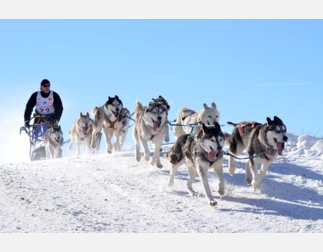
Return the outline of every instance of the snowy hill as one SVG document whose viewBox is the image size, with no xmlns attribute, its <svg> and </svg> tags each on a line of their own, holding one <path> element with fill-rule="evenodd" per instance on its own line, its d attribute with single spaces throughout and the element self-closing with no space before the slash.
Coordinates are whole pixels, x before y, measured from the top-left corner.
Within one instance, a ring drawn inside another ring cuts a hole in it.
<svg viewBox="0 0 323 252">
<path fill-rule="evenodd" d="M 162 156 L 163 169 L 152 168 L 145 160 L 138 163 L 135 159 L 133 150 L 122 151 L 110 155 L 106 154 L 84 157 L 66 157 L 56 160 L 0 163 L 0 233 L 47 232 L 53 233 L 64 232 L 144 233 L 231 233 L 235 232 L 292 233 L 300 232 L 309 233 L 321 233 L 323 229 L 323 139 L 306 136 L 297 136 L 289 135 L 289 142 L 282 158 L 273 163 L 265 177 L 259 193 L 245 184 L 244 161 L 236 161 L 237 168 L 235 176 L 229 176 L 226 158 L 224 166 L 226 193 L 221 199 L 217 193 L 217 178 L 211 170 L 209 174 L 210 185 L 218 203 L 217 207 L 213 208 L 207 205 L 199 178 L 193 185 L 199 195 L 191 198 L 186 191 L 187 171 L 185 165 L 178 170 L 173 189 L 169 190 L 166 185 L 169 174 L 167 160 Z"/>
</svg>

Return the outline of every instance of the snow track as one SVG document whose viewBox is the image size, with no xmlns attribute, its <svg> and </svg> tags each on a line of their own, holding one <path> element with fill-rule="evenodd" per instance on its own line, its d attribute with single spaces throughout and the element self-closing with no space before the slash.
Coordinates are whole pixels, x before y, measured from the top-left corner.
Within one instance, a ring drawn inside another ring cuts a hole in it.
<svg viewBox="0 0 323 252">
<path fill-rule="evenodd" d="M 215 208 L 208 205 L 203 193 L 201 182 L 198 178 L 193 185 L 198 193 L 198 197 L 190 197 L 186 191 L 187 170 L 184 166 L 179 169 L 172 190 L 167 189 L 166 185 L 169 173 L 166 159 L 162 157 L 163 169 L 152 168 L 146 161 L 136 162 L 133 151 L 122 151 L 114 154 L 75 158 L 64 158 L 55 160 L 0 164 L 0 232 L 93 232 L 116 233 L 193 233 L 234 232 L 322 232 L 323 222 L 323 171 L 320 160 L 304 166 L 303 161 L 290 163 L 282 161 L 273 164 L 265 178 L 260 192 L 254 192 L 252 188 L 245 184 L 244 163 L 238 162 L 235 176 L 228 175 L 227 160 L 224 167 L 226 187 L 225 197 L 220 198 L 217 192 L 218 181 L 212 170 L 209 175 L 210 185 L 218 204 Z"/>
</svg>

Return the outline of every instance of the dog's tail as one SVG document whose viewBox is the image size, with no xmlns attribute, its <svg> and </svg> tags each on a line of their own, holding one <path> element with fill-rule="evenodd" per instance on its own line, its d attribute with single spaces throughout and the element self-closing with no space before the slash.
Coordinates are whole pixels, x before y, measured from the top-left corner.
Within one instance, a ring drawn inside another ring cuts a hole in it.
<svg viewBox="0 0 323 252">
<path fill-rule="evenodd" d="M 135 113 L 135 117 L 137 121 L 139 117 L 140 116 L 140 112 L 144 111 L 144 106 L 138 101 L 136 101 Z"/>
<path fill-rule="evenodd" d="M 176 139 L 180 136 L 186 133 L 184 131 L 183 129 L 183 126 L 181 126 L 183 123 L 183 119 L 185 119 L 185 111 L 189 110 L 187 109 L 189 108 L 183 107 L 181 108 L 180 108 L 177 114 L 176 120 L 175 123 L 176 124 L 173 128 L 175 137 Z"/>
</svg>

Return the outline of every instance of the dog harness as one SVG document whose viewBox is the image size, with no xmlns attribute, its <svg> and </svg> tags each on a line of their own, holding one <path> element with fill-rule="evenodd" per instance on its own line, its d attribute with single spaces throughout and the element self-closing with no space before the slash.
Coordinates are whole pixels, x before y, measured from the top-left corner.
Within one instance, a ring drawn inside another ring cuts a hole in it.
<svg viewBox="0 0 323 252">
<path fill-rule="evenodd" d="M 262 125 L 260 123 L 256 122 L 253 122 L 249 123 L 239 123 L 237 127 L 239 131 L 240 136 L 243 136 L 245 132 L 245 127 L 251 127 L 251 129 L 252 129 L 258 126 L 258 125 Z"/>
<path fill-rule="evenodd" d="M 36 106 L 36 111 L 40 114 L 46 115 L 54 113 L 54 102 L 53 91 L 50 91 L 49 97 L 45 98 L 42 96 L 40 90 L 38 93 L 37 91 Z"/>
</svg>

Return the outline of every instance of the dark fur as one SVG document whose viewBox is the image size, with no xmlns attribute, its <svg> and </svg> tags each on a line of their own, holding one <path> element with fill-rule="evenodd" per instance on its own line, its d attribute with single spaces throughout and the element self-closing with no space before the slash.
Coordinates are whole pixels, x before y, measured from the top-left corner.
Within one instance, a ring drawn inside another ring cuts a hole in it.
<svg viewBox="0 0 323 252">
<path fill-rule="evenodd" d="M 195 192 L 192 188 L 192 183 L 198 174 L 201 178 L 205 193 L 210 205 L 214 206 L 216 203 L 213 198 L 208 182 L 208 169 L 213 168 L 217 174 L 220 180 L 219 188 L 219 192 L 222 196 L 224 193 L 223 162 L 223 154 L 222 150 L 223 140 L 221 143 L 217 140 L 220 138 L 224 139 L 224 136 L 218 123 L 215 123 L 214 127 L 208 128 L 203 123 L 201 131 L 196 135 L 186 134 L 178 137 L 175 143 L 167 154 L 167 158 L 172 165 L 168 184 L 169 186 L 173 185 L 174 178 L 176 171 L 181 164 L 184 163 L 188 166 L 190 178 L 187 184 L 187 188 L 190 194 L 194 196 Z M 207 148 L 211 149 L 213 153 L 217 153 L 211 161 L 209 158 L 209 154 L 205 148 L 205 143 L 209 143 Z M 210 144 L 212 138 L 213 143 Z"/>
<path fill-rule="evenodd" d="M 230 152 L 235 155 L 240 155 L 245 149 L 249 156 L 249 160 L 246 164 L 246 180 L 248 184 L 252 183 L 255 189 L 259 187 L 263 177 L 270 165 L 282 151 L 284 148 L 284 144 L 288 139 L 286 135 L 286 127 L 280 118 L 275 115 L 273 120 L 267 117 L 267 123 L 263 124 L 252 122 L 244 122 L 236 124 L 230 123 L 235 126 L 231 135 L 225 133 L 226 140 L 229 144 Z M 234 158 L 230 155 L 229 162 L 229 171 L 232 176 L 235 173 Z M 257 168 L 257 163 L 262 164 L 261 171 L 258 175 Z M 242 132 L 241 131 L 241 125 L 245 125 Z"/>
</svg>

